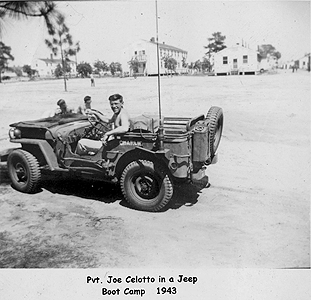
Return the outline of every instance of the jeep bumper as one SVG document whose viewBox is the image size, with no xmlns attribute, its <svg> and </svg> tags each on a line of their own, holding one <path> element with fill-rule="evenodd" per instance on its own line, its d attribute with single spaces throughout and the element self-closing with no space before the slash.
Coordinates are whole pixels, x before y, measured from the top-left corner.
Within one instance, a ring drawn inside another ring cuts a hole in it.
<svg viewBox="0 0 311 300">
<path fill-rule="evenodd" d="M 192 173 L 191 176 L 191 180 L 192 184 L 201 188 L 207 187 L 209 183 L 209 179 L 207 175 L 205 175 L 205 169 L 207 168 L 202 168 L 196 173 Z"/>
</svg>

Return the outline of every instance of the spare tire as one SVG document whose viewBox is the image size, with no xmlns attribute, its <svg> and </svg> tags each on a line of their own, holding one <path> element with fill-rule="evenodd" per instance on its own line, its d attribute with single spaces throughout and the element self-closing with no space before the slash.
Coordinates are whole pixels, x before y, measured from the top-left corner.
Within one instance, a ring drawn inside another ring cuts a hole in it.
<svg viewBox="0 0 311 300">
<path fill-rule="evenodd" d="M 212 106 L 207 113 L 205 121 L 206 125 L 209 125 L 209 143 L 211 159 L 215 156 L 217 148 L 218 148 L 221 138 L 223 127 L 223 119 L 224 119 L 222 110 L 220 107 Z"/>
</svg>

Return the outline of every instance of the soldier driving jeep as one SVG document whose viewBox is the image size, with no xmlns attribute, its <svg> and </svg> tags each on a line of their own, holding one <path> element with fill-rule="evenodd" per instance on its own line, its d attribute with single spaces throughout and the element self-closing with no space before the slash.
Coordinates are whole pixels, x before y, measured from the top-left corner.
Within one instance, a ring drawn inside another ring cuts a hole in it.
<svg viewBox="0 0 311 300">
<path fill-rule="evenodd" d="M 104 133 L 103 137 L 99 140 L 94 140 L 83 138 L 79 140 L 77 145 L 76 152 L 77 154 L 82 155 L 93 153 L 95 153 L 101 148 L 103 144 L 106 145 L 110 137 L 113 135 L 126 133 L 129 129 L 130 124 L 128 112 L 123 108 L 124 101 L 122 95 L 118 94 L 112 94 L 109 98 L 111 108 L 113 112 L 112 118 L 108 120 L 108 123 L 112 124 L 112 129 Z M 105 122 L 107 123 L 107 119 L 103 115 L 96 111 L 92 111 L 92 115 L 89 117 L 95 120 Z"/>
</svg>

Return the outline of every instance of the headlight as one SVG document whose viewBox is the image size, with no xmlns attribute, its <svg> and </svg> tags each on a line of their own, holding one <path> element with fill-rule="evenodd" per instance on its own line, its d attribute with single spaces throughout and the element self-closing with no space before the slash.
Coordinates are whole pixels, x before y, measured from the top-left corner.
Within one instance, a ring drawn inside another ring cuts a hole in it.
<svg viewBox="0 0 311 300">
<path fill-rule="evenodd" d="M 9 131 L 9 135 L 10 139 L 16 139 L 21 138 L 21 131 L 19 129 L 15 128 L 11 128 Z"/>
</svg>

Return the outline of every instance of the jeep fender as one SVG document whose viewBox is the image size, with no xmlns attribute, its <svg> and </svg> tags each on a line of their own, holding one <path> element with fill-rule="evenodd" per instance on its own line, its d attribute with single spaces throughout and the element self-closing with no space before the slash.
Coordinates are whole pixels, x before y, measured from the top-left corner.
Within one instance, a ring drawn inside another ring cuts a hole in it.
<svg viewBox="0 0 311 300">
<path fill-rule="evenodd" d="M 53 150 L 53 149 L 49 143 L 45 140 L 22 139 L 21 139 L 17 139 L 15 140 L 11 140 L 11 142 L 18 143 L 22 144 L 23 149 L 25 145 L 34 145 L 38 146 L 49 167 L 51 171 L 58 169 L 59 169 L 59 166 L 57 160 L 56 155 Z"/>
<path fill-rule="evenodd" d="M 161 163 L 164 167 L 168 169 L 168 164 L 170 156 L 170 151 L 169 149 L 165 149 L 161 151 L 157 151 L 155 152 L 144 148 L 138 147 L 136 147 L 136 148 L 123 154 L 120 158 L 117 163 L 116 170 L 116 177 L 120 177 L 122 172 L 127 165 L 131 162 L 138 159 L 143 160 L 157 161 Z"/>
</svg>

